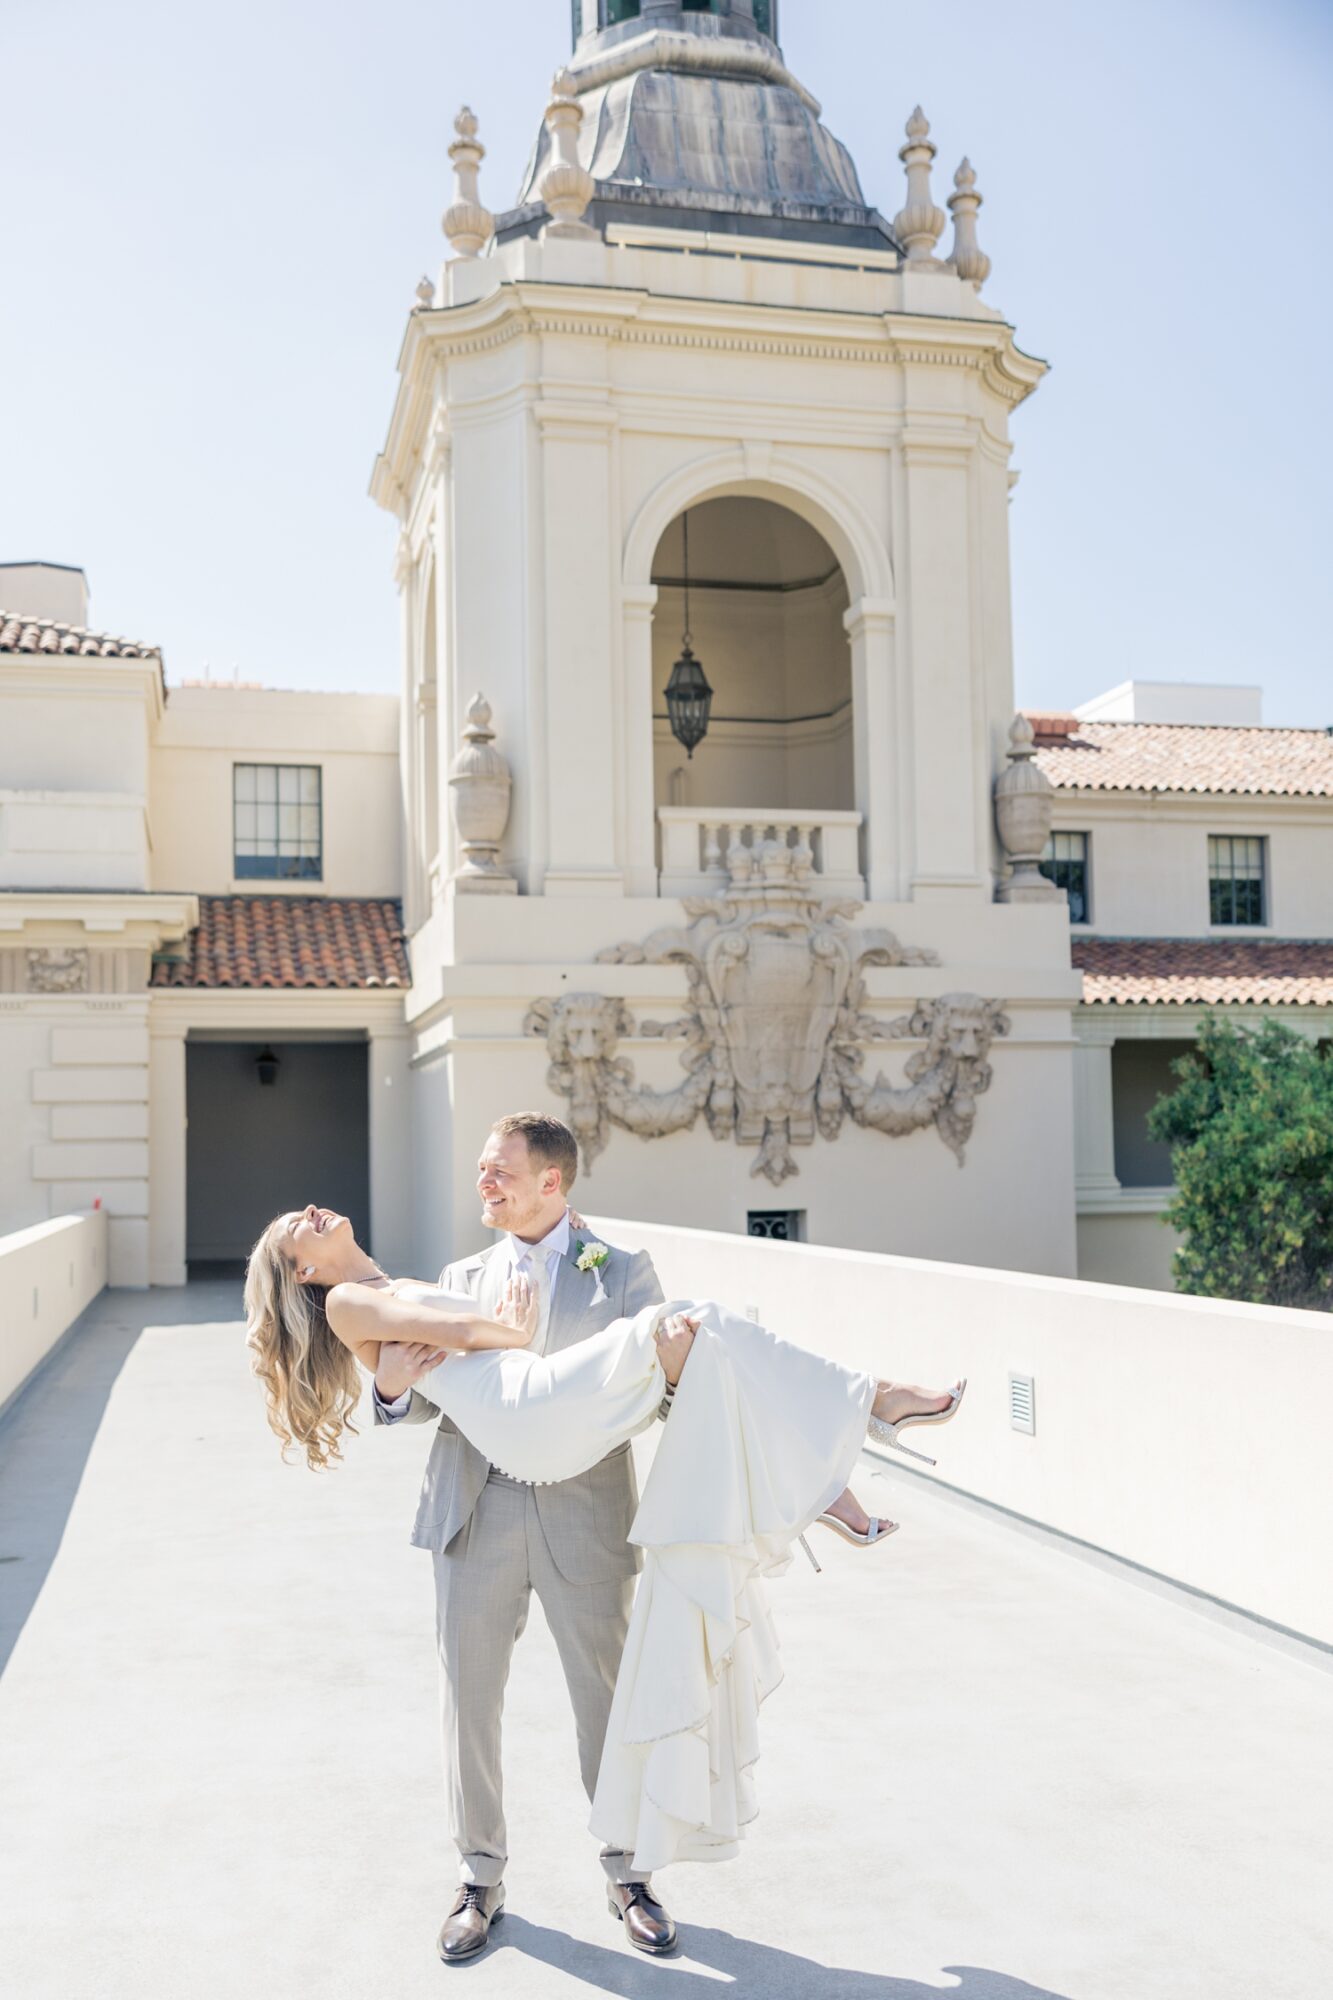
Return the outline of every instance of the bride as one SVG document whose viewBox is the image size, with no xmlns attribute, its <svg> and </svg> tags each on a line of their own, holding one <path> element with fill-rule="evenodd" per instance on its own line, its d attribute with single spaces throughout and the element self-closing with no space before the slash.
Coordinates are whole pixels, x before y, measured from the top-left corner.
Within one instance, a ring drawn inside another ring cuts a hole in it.
<svg viewBox="0 0 1333 2000">
<path fill-rule="evenodd" d="M 433 1363 L 417 1385 L 493 1465 L 519 1480 L 538 1484 L 573 1478 L 653 1422 L 668 1387 L 664 1358 L 679 1381 L 630 1536 L 646 1554 L 613 1701 L 591 1820 L 593 1832 L 647 1871 L 680 1859 L 728 1859 L 754 1810 L 758 1707 L 782 1677 L 762 1580 L 788 1567 L 792 1543 L 817 1521 L 864 1548 L 884 1540 L 895 1524 L 865 1519 L 846 1487 L 867 1435 L 906 1453 L 898 1434 L 911 1424 L 946 1422 L 958 1408 L 965 1384 L 936 1396 L 841 1367 L 782 1339 L 717 1302 L 676 1300 L 656 1305 L 545 1357 L 529 1351 L 539 1304 L 525 1277 L 511 1279 L 495 1319 L 479 1316 L 476 1301 L 413 1281 L 391 1280 L 356 1243 L 348 1219 L 313 1206 L 276 1217 L 253 1248 L 246 1278 L 247 1341 L 275 1435 L 319 1470 L 337 1460 L 360 1395 L 359 1365 L 375 1372 L 383 1342 L 425 1348 Z"/>
</svg>

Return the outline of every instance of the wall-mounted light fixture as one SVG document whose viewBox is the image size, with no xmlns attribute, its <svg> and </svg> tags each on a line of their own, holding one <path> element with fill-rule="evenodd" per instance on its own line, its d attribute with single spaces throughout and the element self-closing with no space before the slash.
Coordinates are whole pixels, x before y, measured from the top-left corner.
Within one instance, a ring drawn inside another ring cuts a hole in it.
<svg viewBox="0 0 1333 2000">
<path fill-rule="evenodd" d="M 265 1044 L 255 1059 L 255 1066 L 261 1086 L 273 1087 L 276 1083 L 280 1060 L 269 1044 Z"/>
</svg>

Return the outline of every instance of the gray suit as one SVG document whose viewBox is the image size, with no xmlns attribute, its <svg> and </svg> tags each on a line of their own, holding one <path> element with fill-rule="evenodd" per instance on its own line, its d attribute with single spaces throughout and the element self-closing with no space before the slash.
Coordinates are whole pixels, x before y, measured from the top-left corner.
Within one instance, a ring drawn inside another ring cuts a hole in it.
<svg viewBox="0 0 1333 2000">
<path fill-rule="evenodd" d="M 413 1544 L 433 1552 L 451 1832 L 461 1856 L 461 1880 L 492 1886 L 502 1881 L 507 1855 L 501 1780 L 501 1711 L 513 1647 L 526 1623 L 531 1594 L 535 1589 L 557 1645 L 575 1714 L 583 1782 L 591 1801 L 641 1556 L 626 1540 L 638 1502 L 630 1445 L 622 1445 L 588 1471 L 568 1480 L 534 1488 L 500 1474 L 425 1397 L 414 1391 L 404 1422 L 438 1421 L 412 1535 Z M 576 1269 L 573 1244 L 555 1272 L 544 1350 L 548 1355 L 664 1299 L 649 1255 L 612 1249 L 600 1275 L 605 1298 L 595 1305 L 596 1277 Z M 476 1297 L 485 1312 L 494 1312 L 509 1268 L 508 1240 L 502 1239 L 482 1253 L 445 1268 L 440 1288 Z M 603 1866 L 615 1882 L 643 1880 L 623 1854 L 603 1852 Z"/>
</svg>

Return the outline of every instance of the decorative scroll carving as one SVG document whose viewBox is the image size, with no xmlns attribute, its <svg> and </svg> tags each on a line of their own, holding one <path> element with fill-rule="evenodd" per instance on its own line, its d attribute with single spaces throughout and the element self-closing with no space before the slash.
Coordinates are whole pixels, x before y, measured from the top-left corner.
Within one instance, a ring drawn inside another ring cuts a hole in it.
<svg viewBox="0 0 1333 2000">
<path fill-rule="evenodd" d="M 26 951 L 27 991 L 38 994 L 66 994 L 87 992 L 89 988 L 89 956 L 86 949 L 72 948 L 37 948 Z"/>
<path fill-rule="evenodd" d="M 691 1127 L 702 1110 L 714 1137 L 758 1149 L 752 1172 L 777 1184 L 798 1171 L 792 1148 L 813 1143 L 816 1130 L 834 1140 L 845 1119 L 896 1136 L 933 1125 L 960 1161 L 975 1119 L 977 1099 L 990 1085 L 989 1045 L 1009 1028 L 999 1003 L 964 993 L 918 1004 L 912 1013 L 885 1024 L 864 1008 L 866 967 L 938 964 L 937 953 L 903 946 L 889 931 L 852 928 L 860 904 L 825 901 L 812 895 L 796 850 L 766 842 L 721 899 L 686 899 L 689 926 L 668 928 L 600 954 L 600 963 L 679 964 L 686 970 L 690 1000 L 685 1014 L 671 1022 L 644 1022 L 641 1034 L 683 1038 L 686 1079 L 675 1091 L 655 1092 L 635 1085 L 632 1065 L 615 1054 L 621 1038 L 636 1031 L 625 1001 L 589 992 L 536 1002 L 527 1015 L 524 1032 L 545 1036 L 551 1056 L 549 1086 L 568 1100 L 586 1171 L 605 1147 L 612 1124 L 651 1138 Z M 861 1074 L 868 1043 L 919 1036 L 926 1046 L 910 1056 L 905 1086 Z"/>
<path fill-rule="evenodd" d="M 615 1053 L 620 1038 L 637 1032 L 633 1015 L 622 999 L 591 993 L 576 993 L 534 1003 L 524 1020 L 524 1033 L 544 1036 L 552 1062 L 547 1075 L 549 1088 L 570 1100 L 570 1124 L 580 1148 L 586 1173 L 606 1146 L 612 1122 L 648 1138 L 692 1127 L 707 1095 L 708 1083 L 696 1073 L 674 1091 L 657 1093 L 635 1085 L 633 1064 Z"/>
</svg>

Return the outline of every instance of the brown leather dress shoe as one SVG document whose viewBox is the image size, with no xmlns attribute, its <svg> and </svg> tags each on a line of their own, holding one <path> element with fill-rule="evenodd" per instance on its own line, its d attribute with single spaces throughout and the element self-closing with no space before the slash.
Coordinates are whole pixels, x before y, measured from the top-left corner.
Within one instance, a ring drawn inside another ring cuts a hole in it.
<svg viewBox="0 0 1333 2000">
<path fill-rule="evenodd" d="M 460 1885 L 457 1898 L 438 1935 L 437 1952 L 445 1963 L 464 1960 L 480 1952 L 486 1943 L 491 1925 L 501 1919 L 504 1909 L 504 1885 L 489 1887 L 472 1884 Z"/>
<path fill-rule="evenodd" d="M 649 1954 L 660 1955 L 672 1951 L 677 1943 L 677 1926 L 653 1894 L 649 1883 L 620 1884 L 610 1883 L 608 1887 L 608 1905 L 612 1914 L 622 1921 L 629 1942 L 636 1948 Z"/>
</svg>

